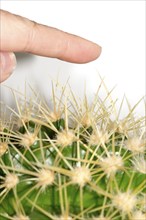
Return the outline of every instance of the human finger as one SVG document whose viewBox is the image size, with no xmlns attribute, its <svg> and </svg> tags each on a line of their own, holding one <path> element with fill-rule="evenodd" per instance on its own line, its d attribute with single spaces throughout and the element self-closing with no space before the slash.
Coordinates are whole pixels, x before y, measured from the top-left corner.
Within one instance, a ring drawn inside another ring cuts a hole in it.
<svg viewBox="0 0 146 220">
<path fill-rule="evenodd" d="M 12 73 L 16 66 L 16 59 L 14 53 L 10 52 L 0 52 L 0 82 L 2 82 L 6 80 Z"/>
<path fill-rule="evenodd" d="M 62 31 L 54 28 L 39 24 L 35 22 L 31 21 L 26 18 L 1 10 L 1 51 L 25 52 L 33 53 L 34 54 L 48 57 L 52 57 L 71 62 L 78 63 L 85 63 L 94 60 L 100 56 L 101 50 L 100 46 L 92 42 L 82 38 Z"/>
</svg>

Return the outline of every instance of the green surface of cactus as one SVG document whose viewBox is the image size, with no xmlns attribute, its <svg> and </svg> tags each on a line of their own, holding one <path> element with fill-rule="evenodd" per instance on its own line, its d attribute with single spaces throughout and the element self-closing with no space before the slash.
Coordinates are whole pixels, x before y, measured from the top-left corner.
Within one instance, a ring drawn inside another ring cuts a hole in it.
<svg viewBox="0 0 146 220">
<path fill-rule="evenodd" d="M 84 101 L 79 101 L 75 96 L 72 91 L 65 93 L 63 88 L 60 98 L 55 97 L 53 89 L 53 108 L 49 107 L 44 101 L 38 103 L 31 100 L 31 104 L 24 99 L 24 104 L 20 104 L 16 98 L 17 110 L 12 110 L 14 116 L 9 122 L 1 118 L 0 137 L 0 219 L 3 220 L 106 220 L 142 220 L 146 219 L 146 169 L 145 146 L 145 117 L 135 117 L 134 114 L 137 104 L 132 109 L 128 103 L 129 111 L 127 115 L 121 119 L 119 117 L 120 110 L 116 112 L 115 107 L 115 102 L 111 100 L 109 91 L 103 100 L 99 99 L 98 92 L 90 105 L 85 95 Z"/>
</svg>

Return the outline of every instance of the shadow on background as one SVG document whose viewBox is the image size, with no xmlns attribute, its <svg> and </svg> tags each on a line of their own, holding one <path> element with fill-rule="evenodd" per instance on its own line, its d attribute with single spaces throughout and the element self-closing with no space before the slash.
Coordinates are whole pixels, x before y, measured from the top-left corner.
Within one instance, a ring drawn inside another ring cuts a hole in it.
<svg viewBox="0 0 146 220">
<path fill-rule="evenodd" d="M 18 53 L 19 52 L 15 53 L 18 64 L 20 62 L 27 62 L 31 60 L 32 62 L 35 58 L 34 55 L 27 53 L 22 53 L 20 52 Z"/>
</svg>

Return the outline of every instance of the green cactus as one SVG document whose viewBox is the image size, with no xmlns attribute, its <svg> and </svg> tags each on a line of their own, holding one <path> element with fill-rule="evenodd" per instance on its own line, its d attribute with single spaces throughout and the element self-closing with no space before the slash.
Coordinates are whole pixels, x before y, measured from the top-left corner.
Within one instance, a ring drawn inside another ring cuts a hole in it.
<svg viewBox="0 0 146 220">
<path fill-rule="evenodd" d="M 132 109 L 127 101 L 129 112 L 122 120 L 119 115 L 122 110 L 122 103 L 118 113 L 116 110 L 116 104 L 111 98 L 111 92 L 108 92 L 102 101 L 99 97 L 99 89 L 90 105 L 85 95 L 84 101 L 79 101 L 75 96 L 71 90 L 66 92 L 63 87 L 60 98 L 57 98 L 53 88 L 53 109 L 44 100 L 36 101 L 32 99 L 28 103 L 25 96 L 23 104 L 19 100 L 14 92 L 17 108 L 16 112 L 12 109 L 11 121 L 7 121 L 3 115 L 1 119 L 0 136 L 0 220 L 91 220 L 142 220 L 146 219 L 146 169 L 145 146 L 145 117 L 135 117 L 134 114 L 137 104 Z"/>
</svg>

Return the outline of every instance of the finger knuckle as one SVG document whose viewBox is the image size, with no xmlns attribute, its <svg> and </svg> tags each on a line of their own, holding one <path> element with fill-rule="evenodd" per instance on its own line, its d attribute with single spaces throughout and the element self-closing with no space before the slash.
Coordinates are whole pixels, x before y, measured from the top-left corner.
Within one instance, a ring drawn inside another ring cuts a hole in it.
<svg viewBox="0 0 146 220">
<path fill-rule="evenodd" d="M 27 31 L 26 37 L 26 41 L 24 51 L 26 52 L 30 52 L 31 50 L 34 46 L 35 39 L 37 28 L 37 23 L 35 21 L 31 21 L 29 25 L 29 27 Z"/>
</svg>

